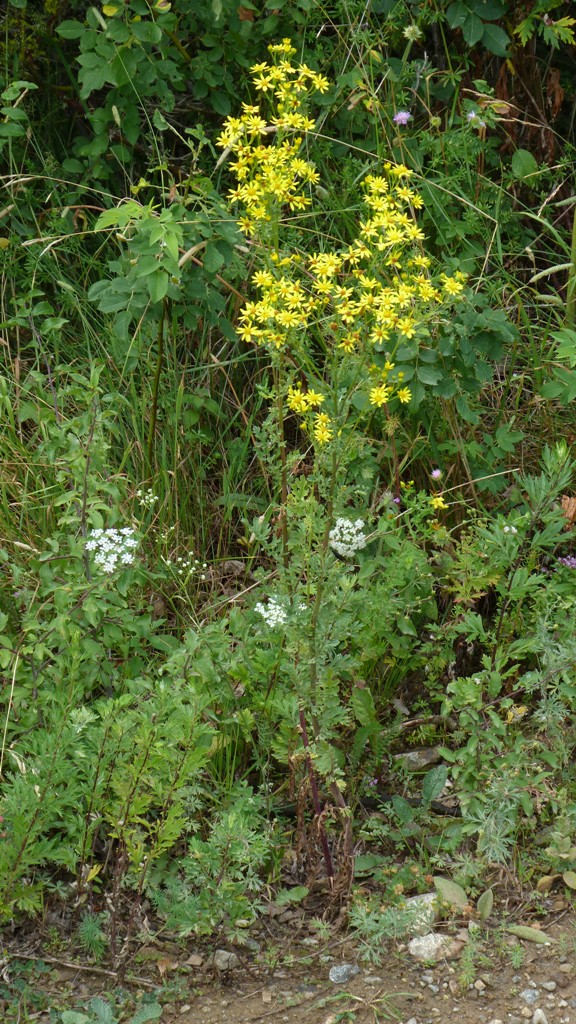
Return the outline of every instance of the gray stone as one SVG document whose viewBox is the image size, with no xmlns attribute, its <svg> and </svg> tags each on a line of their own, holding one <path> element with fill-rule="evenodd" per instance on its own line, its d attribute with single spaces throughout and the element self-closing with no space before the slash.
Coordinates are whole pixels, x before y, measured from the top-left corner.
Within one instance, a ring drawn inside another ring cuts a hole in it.
<svg viewBox="0 0 576 1024">
<path fill-rule="evenodd" d="M 355 976 L 360 973 L 360 968 L 354 964 L 348 964 L 337 965 L 332 967 L 329 972 L 329 980 L 335 984 L 345 984 L 351 980 Z"/>
<path fill-rule="evenodd" d="M 519 995 L 521 999 L 529 1005 L 533 1005 L 537 1002 L 539 998 L 539 994 L 537 989 L 532 988 L 528 988 L 521 991 Z"/>
<path fill-rule="evenodd" d="M 538 1008 L 535 1011 L 532 1017 L 532 1024 L 548 1024 L 548 1021 L 546 1015 L 543 1010 Z"/>
<path fill-rule="evenodd" d="M 503 1024 L 503 1022 L 502 1020 L 497 1018 L 493 1018 L 487 1023 L 490 1024 Z"/>
<path fill-rule="evenodd" d="M 541 983 L 541 987 L 545 990 L 549 992 L 554 992 L 557 987 L 557 983 L 554 981 L 550 981 Z"/>
<path fill-rule="evenodd" d="M 413 938 L 408 945 L 408 950 L 411 956 L 419 960 L 426 961 L 434 961 L 453 955 L 461 949 L 461 944 L 455 942 L 451 939 L 439 933 L 431 932 L 425 935 Z"/>
<path fill-rule="evenodd" d="M 366 975 L 364 978 L 365 983 L 369 985 L 374 985 L 383 983 L 383 978 L 379 976 L 371 975 Z"/>
<path fill-rule="evenodd" d="M 439 761 L 441 757 L 439 747 L 426 748 L 407 751 L 394 755 L 395 759 L 400 761 L 408 770 L 417 771 L 421 770 L 426 767 Z"/>
<path fill-rule="evenodd" d="M 235 953 L 224 950 L 216 950 L 212 958 L 212 964 L 219 972 L 225 972 L 236 968 L 239 964 L 239 960 Z"/>
</svg>

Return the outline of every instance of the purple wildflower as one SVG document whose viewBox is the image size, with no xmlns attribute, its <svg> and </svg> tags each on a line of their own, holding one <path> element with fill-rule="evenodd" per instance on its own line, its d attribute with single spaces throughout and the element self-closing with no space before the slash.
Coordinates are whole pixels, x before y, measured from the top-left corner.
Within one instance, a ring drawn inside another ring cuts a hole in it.
<svg viewBox="0 0 576 1024">
<path fill-rule="evenodd" d="M 558 558 L 558 562 L 567 567 L 572 569 L 576 569 L 576 556 L 567 556 Z"/>
<path fill-rule="evenodd" d="M 404 126 L 407 125 L 412 116 L 410 112 L 401 110 L 394 115 L 392 119 L 395 124 Z"/>
<path fill-rule="evenodd" d="M 434 468 L 436 469 L 433 469 L 431 475 L 432 479 L 437 480 L 441 478 L 442 476 L 442 470 L 438 468 Z"/>
<path fill-rule="evenodd" d="M 481 128 L 486 127 L 486 122 L 481 119 L 478 114 L 475 110 L 470 110 L 467 115 L 467 119 L 470 123 L 474 123 L 477 127 Z"/>
</svg>

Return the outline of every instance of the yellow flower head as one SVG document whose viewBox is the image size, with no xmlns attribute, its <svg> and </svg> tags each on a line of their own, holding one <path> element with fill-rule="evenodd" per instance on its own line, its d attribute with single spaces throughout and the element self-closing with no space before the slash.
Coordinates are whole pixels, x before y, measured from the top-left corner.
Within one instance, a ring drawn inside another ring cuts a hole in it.
<svg viewBox="0 0 576 1024">
<path fill-rule="evenodd" d="M 449 508 L 444 499 L 442 495 L 436 495 L 429 498 L 430 503 L 433 509 L 437 510 Z"/>
</svg>

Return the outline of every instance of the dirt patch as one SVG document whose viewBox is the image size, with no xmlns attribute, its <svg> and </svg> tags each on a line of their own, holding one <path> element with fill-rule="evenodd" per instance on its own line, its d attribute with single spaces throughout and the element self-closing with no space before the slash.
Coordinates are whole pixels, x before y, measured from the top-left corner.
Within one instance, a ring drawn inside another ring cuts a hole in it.
<svg viewBox="0 0 576 1024">
<path fill-rule="evenodd" d="M 252 1024 L 276 1021 L 288 1024 L 334 1024 L 394 1021 L 404 1024 L 454 1021 L 460 1024 L 576 1024 L 576 918 L 545 926 L 554 943 L 547 945 L 524 942 L 496 930 L 471 939 L 453 959 L 424 964 L 413 959 L 405 944 L 388 944 L 378 965 L 362 962 L 359 950 L 349 940 L 299 935 L 294 941 L 289 931 L 267 934 L 265 929 L 254 932 L 259 949 L 228 948 L 230 969 L 217 968 L 213 951 L 154 944 L 141 949 L 134 966 L 140 980 L 129 979 L 119 988 L 112 972 L 102 968 L 80 967 L 56 956 L 6 955 L 4 979 L 16 981 L 21 964 L 44 964 L 42 975 L 36 976 L 27 997 L 28 1017 L 14 998 L 4 1000 L 4 1021 L 60 1022 L 59 1011 L 69 1007 L 88 1015 L 91 997 L 104 997 L 114 1010 L 114 1021 L 129 1023 L 140 1001 L 158 1000 L 162 1006 L 161 1024 Z M 350 964 L 350 979 L 339 985 L 329 979 L 331 967 Z"/>
</svg>

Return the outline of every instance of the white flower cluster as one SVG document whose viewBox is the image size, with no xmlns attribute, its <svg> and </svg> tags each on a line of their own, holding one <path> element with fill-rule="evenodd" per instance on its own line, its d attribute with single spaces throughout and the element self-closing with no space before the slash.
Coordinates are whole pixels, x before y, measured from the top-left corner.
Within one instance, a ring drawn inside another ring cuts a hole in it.
<svg viewBox="0 0 576 1024">
<path fill-rule="evenodd" d="M 503 531 L 504 533 L 508 533 L 517 534 L 517 531 L 518 532 L 516 527 L 512 526 L 505 525 L 504 527 L 503 525 Z"/>
<path fill-rule="evenodd" d="M 363 549 L 366 545 L 366 538 L 363 531 L 365 525 L 364 520 L 358 519 L 354 521 L 343 518 L 338 518 L 329 534 L 329 538 L 330 544 L 336 553 L 345 558 L 351 557 L 359 550 Z"/>
<path fill-rule="evenodd" d="M 118 568 L 133 564 L 135 553 L 138 543 L 133 529 L 127 527 L 119 529 L 93 529 L 86 544 L 86 550 L 94 553 L 94 563 L 108 573 L 112 573 Z"/>
<path fill-rule="evenodd" d="M 198 573 L 201 580 L 206 580 L 206 575 L 207 563 L 201 563 L 199 559 L 194 558 L 194 552 L 189 552 L 188 558 L 179 557 L 174 560 L 161 556 L 161 559 L 165 566 L 175 572 L 180 576 L 189 576 L 194 573 Z"/>
<path fill-rule="evenodd" d="M 159 499 L 158 495 L 155 495 L 152 489 L 139 489 L 136 492 L 136 496 L 142 506 L 151 510 Z"/>
<path fill-rule="evenodd" d="M 260 602 L 257 603 L 254 610 L 263 617 L 266 623 L 270 628 L 274 628 L 278 626 L 283 625 L 287 622 L 288 616 L 286 610 L 282 605 L 278 599 L 270 598 L 267 604 Z"/>
</svg>

